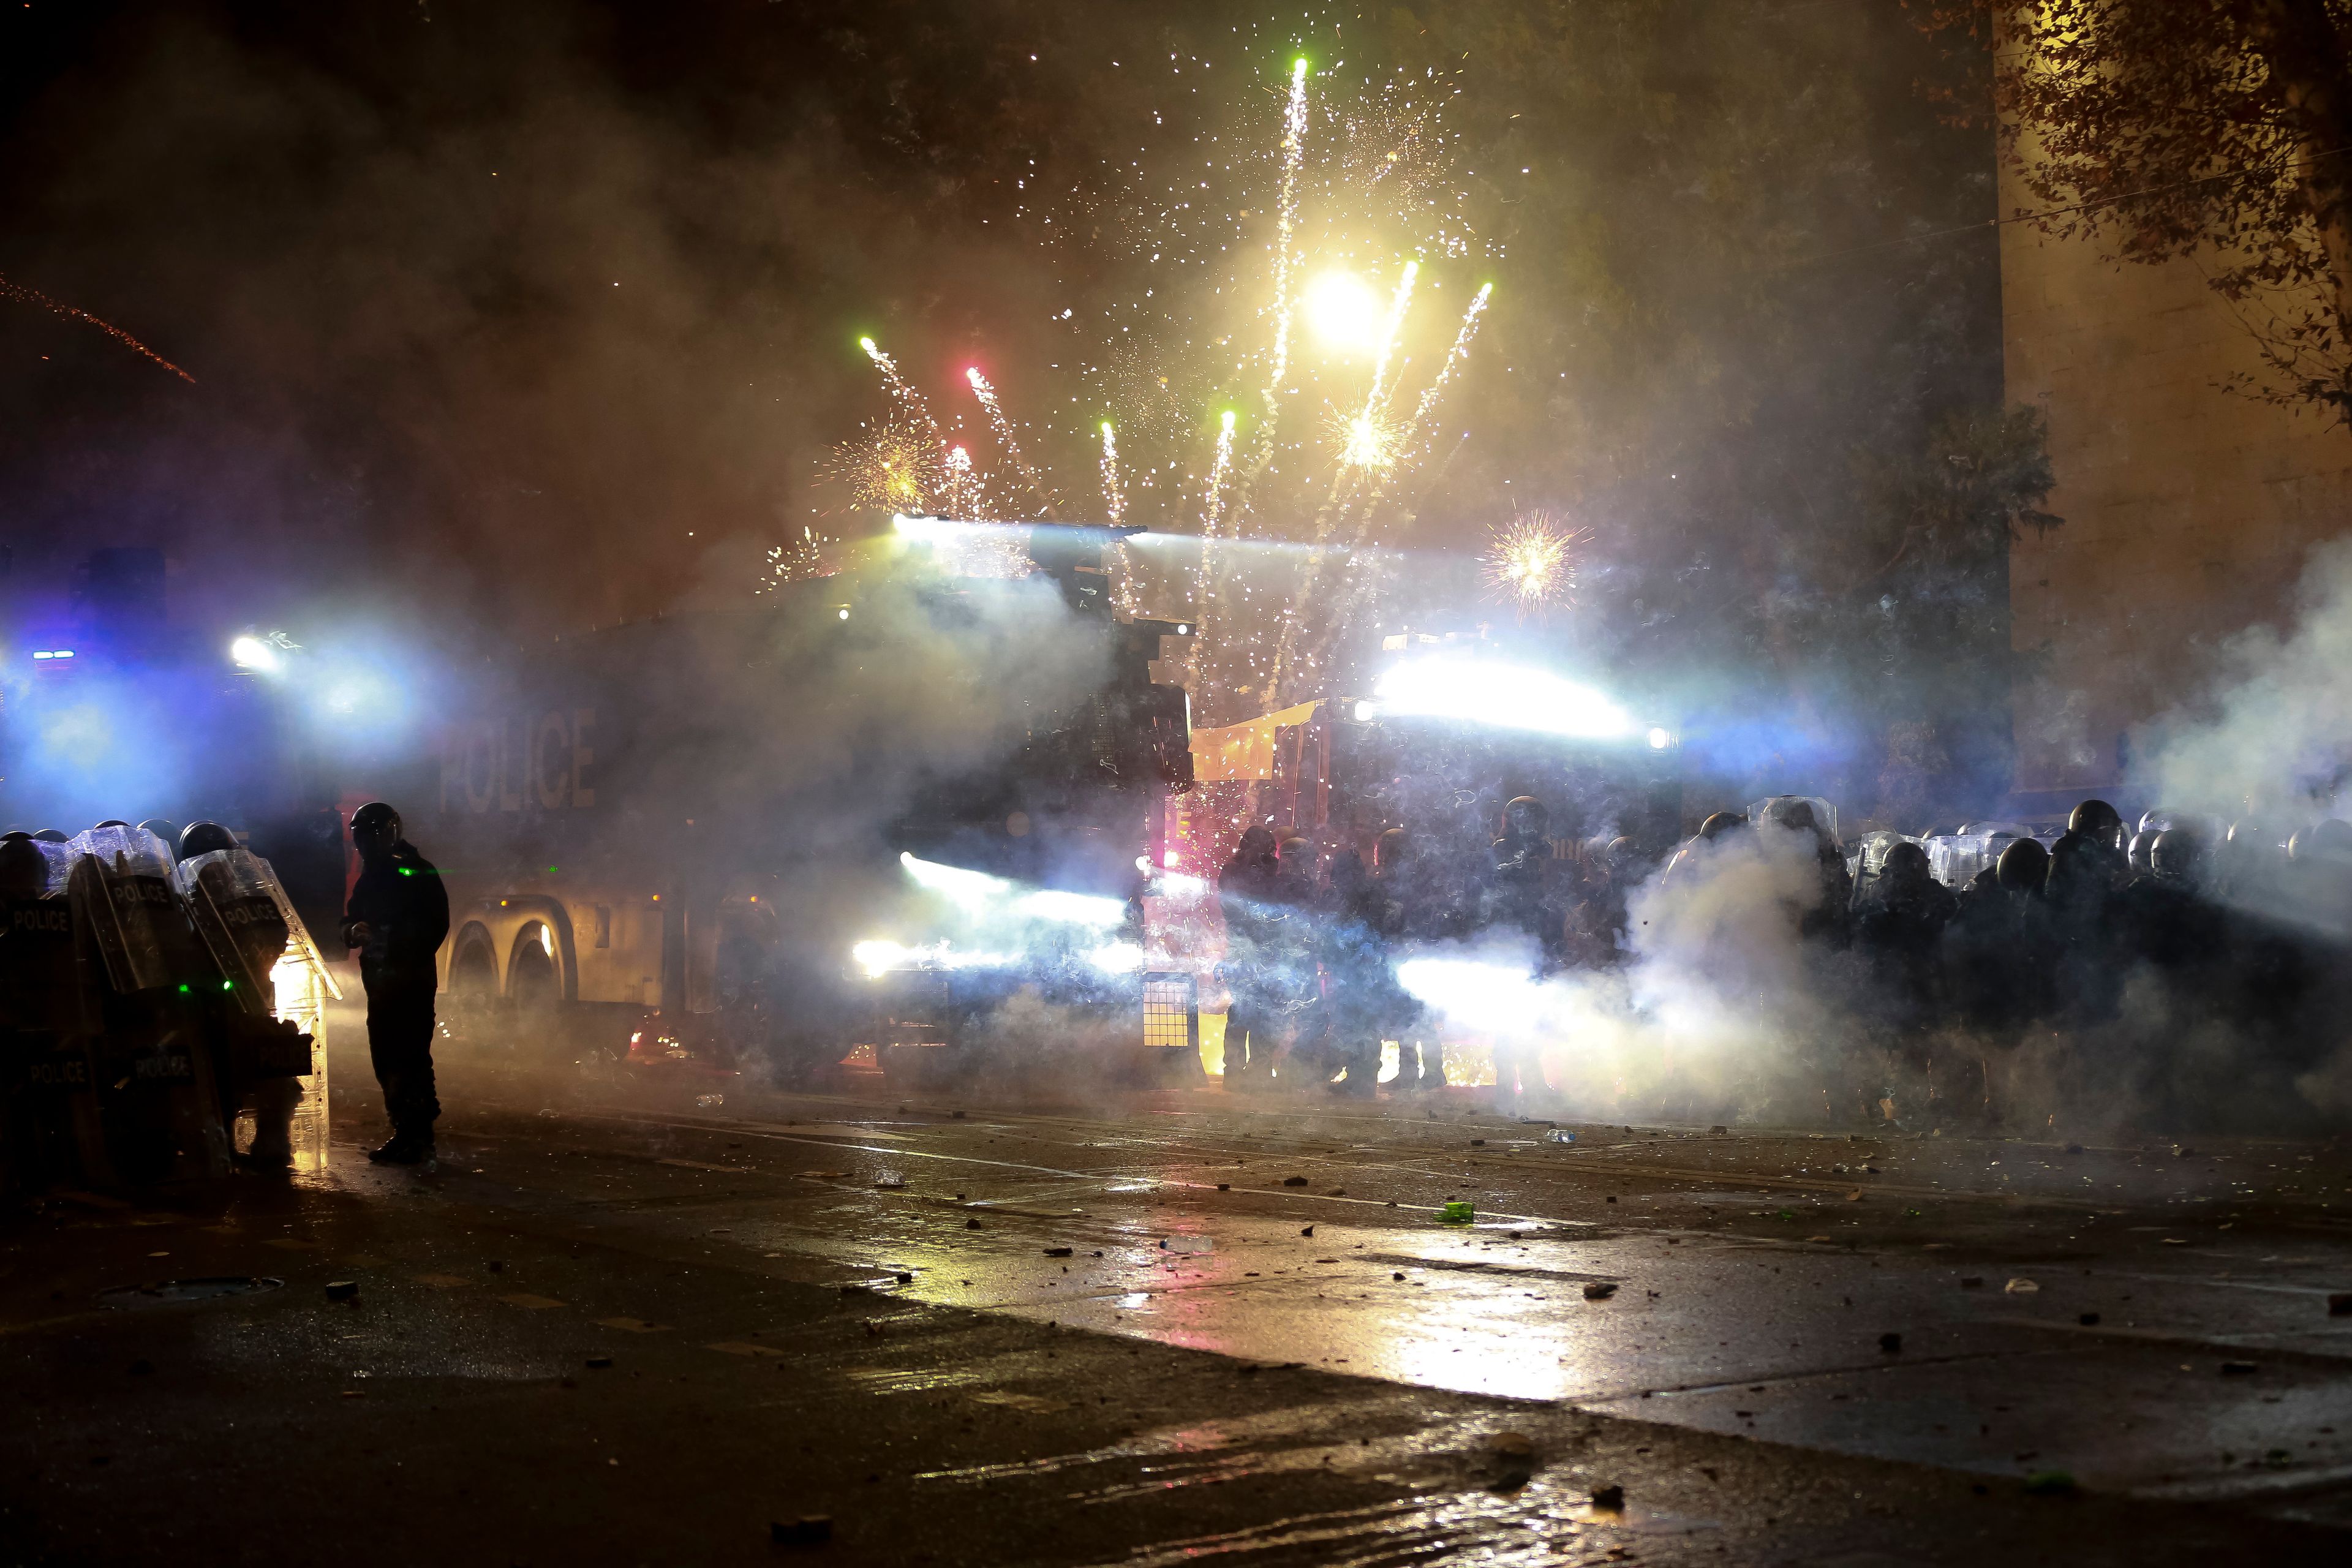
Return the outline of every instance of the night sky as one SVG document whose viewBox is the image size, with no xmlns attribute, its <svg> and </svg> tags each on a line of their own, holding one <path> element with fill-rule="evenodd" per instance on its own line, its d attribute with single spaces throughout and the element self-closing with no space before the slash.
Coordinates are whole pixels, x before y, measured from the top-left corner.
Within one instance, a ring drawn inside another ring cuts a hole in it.
<svg viewBox="0 0 2352 1568">
<path fill-rule="evenodd" d="M 1471 553 L 1515 505 L 1554 508 L 1593 531 L 1582 611 L 1559 636 L 1697 681 L 1844 692 L 1885 675 L 1842 612 L 1835 560 L 1872 547 L 1870 463 L 1916 461 L 1938 419 L 1999 400 L 1998 297 L 1990 237 L 1991 144 L 1921 90 L 1956 71 L 1889 6 L 1696 1 L 1271 11 L 1232 5 L 697 4 L 41 5 L 0 18 L 0 276 L 116 323 L 192 375 L 189 384 L 91 327 L 0 299 L 0 500 L 16 601 L 59 592 L 71 564 L 96 545 L 162 545 L 171 560 L 174 617 L 198 635 L 392 626 L 467 654 L 748 592 L 767 550 L 809 523 L 839 534 L 874 526 L 823 479 L 827 452 L 886 406 L 856 338 L 874 332 L 943 404 L 967 363 L 984 364 L 1082 511 L 1094 418 L 1166 376 L 1171 399 L 1229 397 L 1257 314 L 1213 260 L 1261 250 L 1286 68 L 1304 53 L 1334 99 L 1409 81 L 1436 109 L 1444 202 L 1465 254 L 1427 263 L 1440 289 L 1495 284 L 1495 304 L 1448 410 L 1457 434 L 1407 544 Z M 1990 647 L 2004 588 L 1987 561 L 1970 584 Z M 1148 353 L 1117 342 L 1120 310 L 1162 332 Z"/>
</svg>

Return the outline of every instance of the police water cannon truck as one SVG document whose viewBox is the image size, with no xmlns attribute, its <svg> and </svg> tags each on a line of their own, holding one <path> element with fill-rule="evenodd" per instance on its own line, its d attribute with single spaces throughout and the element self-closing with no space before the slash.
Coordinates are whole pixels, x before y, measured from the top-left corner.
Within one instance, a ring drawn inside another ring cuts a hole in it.
<svg viewBox="0 0 2352 1568">
<path fill-rule="evenodd" d="M 803 1082 L 871 1046 L 887 1070 L 939 1073 L 1076 1020 L 1114 1057 L 1142 1040 L 1143 895 L 1167 835 L 1168 800 L 1192 784 L 1184 691 L 1151 681 L 1150 666 L 1175 626 L 1123 616 L 1113 605 L 1103 551 L 1132 529 L 901 519 L 889 535 L 850 547 L 833 574 L 775 584 L 742 608 L 658 617 L 566 638 L 492 675 L 403 780 L 375 776 L 367 790 L 398 800 L 448 883 L 453 931 L 441 953 L 445 1023 L 458 1041 L 700 1081 L 751 1071 Z"/>
</svg>

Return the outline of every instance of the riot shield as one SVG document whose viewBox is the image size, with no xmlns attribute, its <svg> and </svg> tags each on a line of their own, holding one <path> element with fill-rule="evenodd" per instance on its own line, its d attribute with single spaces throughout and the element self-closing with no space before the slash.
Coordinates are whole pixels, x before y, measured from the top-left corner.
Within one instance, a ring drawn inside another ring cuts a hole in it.
<svg viewBox="0 0 2352 1568">
<path fill-rule="evenodd" d="M 26 1192 L 58 1184 L 88 1184 L 105 1163 L 91 1049 L 99 1014 L 88 973 L 78 956 L 70 903 L 66 896 L 74 858 L 66 847 L 12 834 L 0 841 L 0 1157 L 8 1187 Z"/>
<path fill-rule="evenodd" d="M 262 1079 L 297 1079 L 290 1109 L 292 1156 L 298 1170 L 323 1169 L 328 1149 L 328 1067 L 324 1038 L 325 1004 L 341 998 L 341 990 L 268 862 L 241 847 L 194 856 L 175 868 L 174 881 L 194 928 L 212 953 L 237 1004 L 230 1021 L 231 1054 L 224 1090 L 236 1147 L 247 1151 L 264 1140 L 260 1118 L 287 1113 L 285 1089 L 256 1089 Z"/>
<path fill-rule="evenodd" d="M 70 842 L 76 859 L 68 882 L 78 946 L 105 978 L 99 993 L 101 1030 L 92 1058 L 108 1168 L 116 1180 L 131 1184 L 226 1173 L 231 1149 L 220 1103 L 215 1052 L 223 981 L 191 926 L 173 885 L 171 854 L 152 833 L 110 826 L 88 831 Z"/>
</svg>

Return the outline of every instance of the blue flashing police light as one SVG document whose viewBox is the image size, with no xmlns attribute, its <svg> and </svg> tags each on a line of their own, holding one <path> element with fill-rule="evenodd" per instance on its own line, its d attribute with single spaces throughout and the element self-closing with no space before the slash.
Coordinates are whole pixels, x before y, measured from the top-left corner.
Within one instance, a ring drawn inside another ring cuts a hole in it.
<svg viewBox="0 0 2352 1568">
<path fill-rule="evenodd" d="M 52 649 L 33 651 L 32 658 L 36 660 L 70 660 L 76 657 L 75 650 L 69 649 Z"/>
</svg>

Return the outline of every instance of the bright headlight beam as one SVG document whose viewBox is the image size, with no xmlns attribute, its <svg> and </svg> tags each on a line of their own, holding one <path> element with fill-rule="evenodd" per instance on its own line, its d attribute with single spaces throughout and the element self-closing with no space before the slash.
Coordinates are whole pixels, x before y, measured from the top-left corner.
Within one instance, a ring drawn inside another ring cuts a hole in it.
<svg viewBox="0 0 2352 1568">
<path fill-rule="evenodd" d="M 916 969 L 960 969 L 1011 966 L 1024 961 L 1018 953 L 991 951 L 961 951 L 943 941 L 922 946 L 909 946 L 884 939 L 872 939 L 852 945 L 851 955 L 871 979 L 891 972 Z"/>
<path fill-rule="evenodd" d="M 1126 917 L 1123 904 L 1116 899 L 1042 889 L 1025 895 L 1019 903 L 1022 912 L 1040 919 L 1106 928 L 1118 925 Z"/>
<path fill-rule="evenodd" d="M 1522 1039 L 1536 1034 L 1543 1019 L 1547 1000 L 1541 988 L 1525 968 L 1471 959 L 1415 957 L 1398 965 L 1397 981 L 1408 994 L 1457 1023 L 1470 1028 Z"/>
<path fill-rule="evenodd" d="M 946 897 L 969 912 L 976 912 L 1010 895 L 1014 885 L 1003 879 L 978 872 L 924 860 L 904 851 L 900 857 L 902 867 L 918 885 Z"/>
<path fill-rule="evenodd" d="M 1145 957 L 1142 948 L 1130 941 L 1107 944 L 1090 951 L 1086 957 L 1092 965 L 1107 973 L 1130 973 L 1140 968 Z"/>
<path fill-rule="evenodd" d="M 1419 716 L 1583 739 L 1618 739 L 1633 732 L 1630 716 L 1599 691 L 1543 670 L 1477 660 L 1427 658 L 1395 664 L 1379 679 L 1373 693 L 1381 717 Z"/>
<path fill-rule="evenodd" d="M 264 639 L 248 635 L 236 637 L 229 646 L 229 657 L 239 668 L 267 674 L 276 674 L 282 667 L 282 660 L 277 649 Z"/>
</svg>

